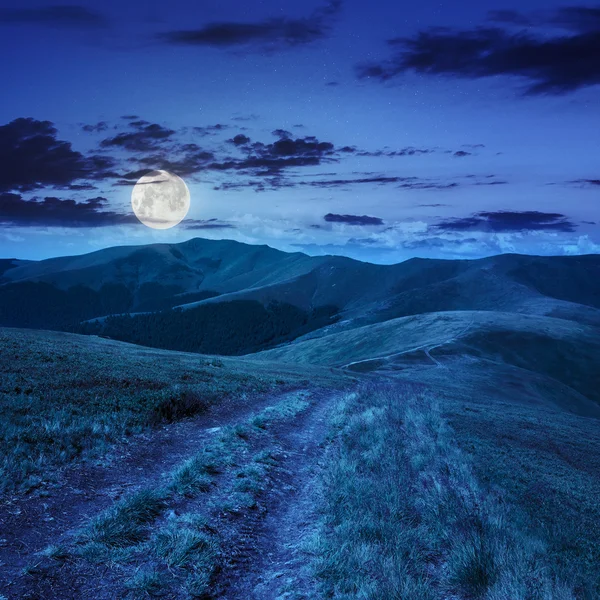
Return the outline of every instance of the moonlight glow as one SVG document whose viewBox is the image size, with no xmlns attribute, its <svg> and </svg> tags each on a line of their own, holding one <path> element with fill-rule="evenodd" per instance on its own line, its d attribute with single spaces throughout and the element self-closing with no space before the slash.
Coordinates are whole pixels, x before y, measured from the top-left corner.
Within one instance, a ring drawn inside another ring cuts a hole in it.
<svg viewBox="0 0 600 600">
<path fill-rule="evenodd" d="M 182 221 L 188 213 L 190 205 L 190 193 L 188 187 L 180 177 L 163 170 L 151 172 L 139 179 L 132 191 L 131 201 L 133 210 L 137 217 L 144 225 L 156 229 L 170 229 Z"/>
</svg>

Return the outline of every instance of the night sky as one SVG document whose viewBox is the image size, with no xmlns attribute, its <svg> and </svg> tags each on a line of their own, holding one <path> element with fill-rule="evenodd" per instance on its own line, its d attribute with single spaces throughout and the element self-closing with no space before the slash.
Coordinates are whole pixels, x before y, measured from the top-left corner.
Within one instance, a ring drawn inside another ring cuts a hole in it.
<svg viewBox="0 0 600 600">
<path fill-rule="evenodd" d="M 600 5 L 548 0 L 483 0 L 399 2 L 388 0 L 292 1 L 270 0 L 110 0 L 57 5 L 26 0 L 0 0 L 0 39 L 2 94 L 0 105 L 0 256 L 34 259 L 87 252 L 116 245 L 183 241 L 197 236 L 271 245 L 286 251 L 339 254 L 386 264 L 413 257 L 474 258 L 500 253 L 567 254 L 600 253 Z M 173 229 L 156 232 L 139 223 L 130 209 L 131 185 L 151 169 L 166 169 L 185 179 L 193 202 L 187 219 Z"/>
</svg>

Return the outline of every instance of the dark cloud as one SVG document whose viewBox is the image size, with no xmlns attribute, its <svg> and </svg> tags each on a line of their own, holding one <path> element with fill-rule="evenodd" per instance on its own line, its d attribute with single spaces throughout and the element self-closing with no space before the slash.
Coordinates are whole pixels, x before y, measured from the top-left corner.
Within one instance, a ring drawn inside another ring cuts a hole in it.
<svg viewBox="0 0 600 600">
<path fill-rule="evenodd" d="M 233 182 L 226 182 L 214 188 L 218 190 L 239 190 L 249 188 L 259 191 L 287 188 L 304 187 L 302 186 L 327 189 L 342 188 L 348 188 L 348 186 L 369 184 L 374 185 L 396 185 L 397 188 L 415 190 L 450 190 L 460 186 L 459 182 L 448 182 L 429 180 L 423 180 L 416 177 L 408 177 L 377 175 L 371 175 L 364 177 L 355 177 L 327 179 L 307 180 L 297 181 L 290 177 L 281 176 L 256 180 Z M 472 185 L 480 185 L 479 182 Z"/>
<path fill-rule="evenodd" d="M 78 5 L 55 5 L 41 8 L 26 8 L 0 9 L 0 24 L 36 24 L 50 26 L 86 28 L 106 28 L 110 23 L 108 19 L 100 13 Z"/>
<path fill-rule="evenodd" d="M 239 122 L 243 122 L 254 121 L 259 120 L 259 115 L 255 114 L 251 114 L 247 115 L 239 115 L 231 117 L 231 120 Z"/>
<path fill-rule="evenodd" d="M 454 156 L 457 157 L 462 157 L 471 156 L 472 154 L 471 152 L 463 151 L 464 150 L 461 150 L 454 152 Z"/>
<path fill-rule="evenodd" d="M 211 163 L 215 160 L 215 156 L 212 152 L 206 151 L 194 144 L 184 144 L 137 159 L 137 163 L 151 170 L 164 170 L 175 173 L 181 176 L 188 176 L 193 175 L 208 168 Z M 129 178 L 128 174 L 124 178 Z"/>
<path fill-rule="evenodd" d="M 221 221 L 215 218 L 206 220 L 186 219 L 181 223 L 185 229 L 190 230 L 222 229 L 232 229 L 236 226 L 230 223 Z"/>
<path fill-rule="evenodd" d="M 358 67 L 358 76 L 387 81 L 408 72 L 430 75 L 442 75 L 473 79 L 503 75 L 519 77 L 526 82 L 528 94 L 561 94 L 600 83 L 600 9 L 592 9 L 572 7 L 544 15 L 544 30 L 536 33 L 531 30 L 514 32 L 500 27 L 483 27 L 466 30 L 456 30 L 445 28 L 428 28 L 413 36 L 388 40 L 393 55 L 387 60 Z M 520 15 L 511 11 L 503 11 L 492 15 L 496 22 L 519 24 Z M 556 33 L 556 26 L 571 30 Z"/>
<path fill-rule="evenodd" d="M 271 176 L 280 174 L 282 170 L 295 167 L 316 166 L 327 160 L 337 161 L 335 146 L 331 143 L 320 141 L 315 136 L 309 136 L 293 139 L 282 134 L 283 130 L 276 130 L 273 134 L 279 136 L 278 140 L 269 144 L 258 142 L 243 147 L 249 152 L 245 157 L 241 158 L 232 157 L 207 165 L 208 169 L 216 171 L 249 171 L 256 175 L 265 176 Z"/>
<path fill-rule="evenodd" d="M 509 182 L 502 180 L 495 180 L 491 181 L 479 181 L 474 183 L 473 185 L 480 186 L 488 186 L 507 185 L 508 183 Z"/>
<path fill-rule="evenodd" d="M 421 190 L 447 190 L 457 188 L 461 185 L 456 182 L 449 182 L 449 183 L 429 181 L 407 181 L 402 183 L 401 183 L 399 187 L 404 189 Z"/>
<path fill-rule="evenodd" d="M 349 185 L 362 184 L 372 184 L 379 185 L 410 182 L 416 180 L 416 178 L 410 177 L 386 176 L 377 175 L 376 176 L 357 178 L 342 178 L 325 180 L 321 180 L 305 182 L 301 182 L 301 185 L 307 185 L 315 187 L 330 188 L 341 187 Z"/>
<path fill-rule="evenodd" d="M 121 148 L 131 152 L 146 152 L 156 150 L 166 141 L 175 135 L 175 131 L 164 127 L 158 124 L 154 124 L 143 120 L 129 122 L 132 131 L 123 132 L 109 138 L 102 140 L 101 147 L 106 148 Z"/>
<path fill-rule="evenodd" d="M 248 136 L 242 134 L 238 134 L 233 138 L 227 141 L 237 146 L 241 146 L 249 144 L 251 140 Z"/>
<path fill-rule="evenodd" d="M 97 189 L 97 186 L 94 185 L 89 183 L 85 183 L 81 184 L 71 184 L 64 187 L 64 189 L 71 191 L 92 191 Z"/>
<path fill-rule="evenodd" d="M 329 213 L 324 216 L 324 221 L 332 223 L 341 223 L 364 226 L 371 225 L 382 225 L 384 224 L 383 220 L 377 217 L 373 217 L 364 215 L 360 216 L 354 215 L 345 215 Z"/>
<path fill-rule="evenodd" d="M 4 193 L 0 195 L 0 223 L 5 226 L 37 227 L 44 226 L 52 226 L 76 228 L 85 227 L 100 227 L 139 222 L 133 214 L 124 214 L 106 210 L 107 200 L 101 197 L 93 198 L 83 202 L 78 202 L 69 199 L 65 200 L 54 197 L 47 197 L 42 200 L 34 199 L 26 200 L 20 194 Z"/>
<path fill-rule="evenodd" d="M 81 179 L 99 180 L 110 177 L 114 162 L 110 157 L 98 156 L 86 156 L 74 150 L 69 142 L 57 139 L 57 130 L 50 121 L 40 121 L 30 118 L 20 118 L 0 127 L 0 184 L 0 191 L 29 191 L 46 186 L 53 187 L 66 187 Z"/>
<path fill-rule="evenodd" d="M 199 127 L 197 126 L 192 128 L 193 132 L 204 137 L 204 136 L 215 135 L 220 132 L 226 130 L 230 128 L 230 126 L 223 124 L 218 123 L 214 125 Z"/>
<path fill-rule="evenodd" d="M 347 240 L 347 244 L 350 245 L 357 245 L 361 246 L 366 245 L 368 246 L 373 245 L 377 245 L 379 241 L 373 238 L 356 238 L 352 237 Z"/>
<path fill-rule="evenodd" d="M 272 135 L 273 135 L 282 139 L 291 138 L 293 134 L 289 131 L 281 128 L 279 128 L 272 131 Z"/>
<path fill-rule="evenodd" d="M 301 19 L 292 19 L 284 17 L 274 18 L 252 23 L 230 22 L 213 23 L 197 29 L 168 32 L 160 35 L 159 39 L 169 44 L 199 46 L 209 46 L 221 48 L 242 47 L 262 50 L 266 48 L 274 50 L 302 46 L 326 37 L 329 32 L 334 18 L 341 8 L 341 0 L 332 0 L 327 6 L 315 10 L 309 17 Z"/>
<path fill-rule="evenodd" d="M 538 28 L 545 28 L 549 26 L 575 32 L 588 32 L 600 30 L 600 7 L 594 7 L 572 6 L 550 11 L 539 11 L 526 15 L 513 10 L 497 10 L 488 12 L 488 21 L 519 27 Z"/>
<path fill-rule="evenodd" d="M 574 180 L 568 183 L 576 184 L 584 186 L 600 186 L 600 179 L 577 179 L 579 180 Z"/>
<path fill-rule="evenodd" d="M 430 154 L 436 151 L 429 149 L 421 149 L 412 147 L 408 147 L 400 150 L 391 150 L 386 148 L 374 151 L 361 151 L 357 152 L 356 156 L 387 157 L 400 157 Z"/>
<path fill-rule="evenodd" d="M 575 226 L 565 215 L 557 213 L 547 213 L 536 211 L 500 211 L 492 212 L 485 211 L 476 213 L 470 217 L 450 219 L 437 223 L 434 227 L 448 231 L 473 231 L 506 232 L 533 230 L 571 232 L 575 231 Z"/>
<path fill-rule="evenodd" d="M 600 32 L 600 7 L 565 7 L 560 9 L 550 18 L 550 22 L 555 25 L 577 32 L 584 33 L 596 33 Z"/>
<path fill-rule="evenodd" d="M 195 144 L 176 145 L 171 149 L 157 152 L 135 159 L 135 163 L 141 167 L 124 173 L 120 177 L 113 185 L 118 186 L 133 186 L 139 178 L 152 171 L 159 170 L 165 170 L 181 176 L 190 176 L 208 168 L 215 158 L 214 153 L 203 150 Z"/>
<path fill-rule="evenodd" d="M 109 127 L 107 122 L 101 121 L 95 124 L 85 124 L 81 126 L 83 131 L 90 133 L 106 131 Z"/>
</svg>

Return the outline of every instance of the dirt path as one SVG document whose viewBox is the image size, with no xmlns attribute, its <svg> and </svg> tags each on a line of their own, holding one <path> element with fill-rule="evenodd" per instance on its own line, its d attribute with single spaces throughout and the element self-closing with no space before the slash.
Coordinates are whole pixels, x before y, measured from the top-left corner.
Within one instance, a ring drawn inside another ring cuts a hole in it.
<svg viewBox="0 0 600 600">
<path fill-rule="evenodd" d="M 451 337 L 437 344 L 424 344 L 406 350 L 385 355 L 350 362 L 339 367 L 342 369 L 348 369 L 356 365 L 377 361 L 383 361 L 392 358 L 415 352 L 419 350 L 423 350 L 428 358 L 438 367 L 443 367 L 443 365 L 436 359 L 430 355 L 431 350 L 446 345 L 459 339 L 467 333 L 473 325 L 473 321 L 470 321 L 465 327 L 464 329 Z"/>
<path fill-rule="evenodd" d="M 260 523 L 256 523 L 251 546 L 244 561 L 244 567 L 222 572 L 221 581 L 222 589 L 217 597 L 229 600 L 268 600 L 272 599 L 309 600 L 317 597 L 314 579 L 311 574 L 307 555 L 302 547 L 318 526 L 319 487 L 318 482 L 322 460 L 327 446 L 327 435 L 330 430 L 330 418 L 339 396 L 332 393 L 323 393 L 318 395 L 304 415 L 283 427 L 276 434 L 285 458 L 274 475 L 272 488 L 268 492 L 265 514 Z"/>
<path fill-rule="evenodd" d="M 36 554 L 51 544 L 56 544 L 92 516 L 98 513 L 129 492 L 158 483 L 176 465 L 195 453 L 221 426 L 242 422 L 251 413 L 286 397 L 287 393 L 267 394 L 238 403 L 216 406 L 207 413 L 196 418 L 163 426 L 159 429 L 137 437 L 113 450 L 104 464 L 96 465 L 85 464 L 67 470 L 62 474 L 59 487 L 51 489 L 47 497 L 35 496 L 7 499 L 0 506 L 0 590 L 9 596 L 24 567 L 36 560 Z"/>
</svg>

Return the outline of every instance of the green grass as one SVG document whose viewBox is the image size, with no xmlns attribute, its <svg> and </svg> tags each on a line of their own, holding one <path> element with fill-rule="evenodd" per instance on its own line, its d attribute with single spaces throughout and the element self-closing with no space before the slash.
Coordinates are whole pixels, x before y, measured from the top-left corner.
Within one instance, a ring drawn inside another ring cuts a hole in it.
<svg viewBox="0 0 600 600">
<path fill-rule="evenodd" d="M 303 392 L 288 393 L 278 404 L 265 408 L 241 423 L 223 428 L 207 441 L 202 449 L 171 472 L 160 489 L 142 489 L 125 497 L 89 521 L 82 529 L 71 546 L 60 550 L 71 558 L 94 564 L 105 564 L 127 580 L 126 586 L 133 595 L 166 595 L 184 592 L 192 597 L 204 597 L 211 584 L 214 573 L 223 559 L 220 547 L 223 542 L 219 533 L 218 520 L 256 508 L 258 500 L 266 493 L 270 473 L 278 464 L 277 441 L 271 430 L 273 425 L 293 418 L 309 406 Z M 49 547 L 44 555 L 49 557 L 55 551 Z M 183 512 L 176 516 L 173 508 Z M 253 451 L 255 447 L 263 448 L 257 452 Z"/>
<path fill-rule="evenodd" d="M 100 544 L 113 548 L 123 548 L 143 541 L 146 536 L 146 525 L 154 521 L 166 506 L 167 495 L 165 491 L 142 490 L 132 495 L 127 497 L 97 517 L 93 519 L 82 535 L 82 539 L 85 543 Z"/>
<path fill-rule="evenodd" d="M 556 568 L 544 540 L 533 534 L 529 523 L 517 508 L 506 503 L 503 494 L 482 486 L 474 474 L 470 459 L 459 448 L 435 401 L 396 386 L 367 389 L 346 406 L 347 423 L 324 473 L 324 506 L 321 533 L 310 547 L 315 555 L 315 569 L 322 583 L 324 597 L 339 599 L 378 599 L 427 600 L 451 595 L 478 600 L 520 599 L 527 600 L 573 600 L 572 588 L 558 580 Z"/>
<path fill-rule="evenodd" d="M 287 385 L 296 385 L 305 379 L 307 372 L 292 368 L 276 372 L 270 366 L 234 359 L 222 359 L 143 348 L 106 340 L 61 333 L 0 329 L 0 406 L 0 492 L 25 492 L 45 487 L 57 479 L 57 470 L 81 461 L 103 459 L 114 444 L 161 423 L 170 422 L 200 413 L 215 405 L 244 405 L 255 395 Z"/>
</svg>

